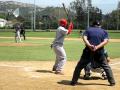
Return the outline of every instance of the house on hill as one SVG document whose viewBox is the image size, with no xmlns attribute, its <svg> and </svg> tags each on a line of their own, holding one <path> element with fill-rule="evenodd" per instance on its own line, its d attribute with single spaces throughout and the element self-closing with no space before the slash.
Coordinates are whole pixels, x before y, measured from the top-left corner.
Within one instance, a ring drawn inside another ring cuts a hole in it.
<svg viewBox="0 0 120 90">
<path fill-rule="evenodd" d="M 7 20 L 0 18 L 0 27 L 4 27 L 6 25 L 7 21 Z"/>
</svg>

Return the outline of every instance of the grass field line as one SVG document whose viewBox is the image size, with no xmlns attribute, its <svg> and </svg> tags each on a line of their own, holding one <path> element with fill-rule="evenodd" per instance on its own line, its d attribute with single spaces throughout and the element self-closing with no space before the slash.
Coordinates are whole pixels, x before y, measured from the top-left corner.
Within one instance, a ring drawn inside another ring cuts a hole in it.
<svg viewBox="0 0 120 90">
<path fill-rule="evenodd" d="M 120 70 L 120 67 L 119 69 L 118 65 L 120 65 L 120 62 L 117 62 L 109 65 L 112 66 L 113 69 Z M 118 66 L 116 66 L 116 65 L 117 65 Z"/>
<path fill-rule="evenodd" d="M 33 67 L 27 66 L 22 66 L 16 65 L 12 66 L 14 65 L 3 64 L 1 65 L 0 66 L 0 67 L 4 67 L 17 68 L 21 68 L 25 70 L 23 71 L 32 71 L 36 69 L 38 69 Z"/>
<path fill-rule="evenodd" d="M 42 39 L 49 40 L 49 39 L 53 40 L 55 38 L 50 38 L 52 37 L 48 38 L 50 37 L 25 37 L 28 39 Z M 82 41 L 82 38 L 65 38 L 65 40 L 69 40 L 78 41 Z M 111 39 L 108 41 L 113 42 L 120 42 L 120 39 Z M 15 37 L 0 37 L 2 39 L 6 38 L 5 39 L 11 38 L 12 39 Z"/>
<path fill-rule="evenodd" d="M 10 65 L 6 64 L 2 64 L 0 65 L 1 67 L 5 67 L 18 68 L 22 68 L 26 71 L 30 71 L 34 68 L 32 67 L 27 66 L 15 65 Z M 114 62 L 116 63 L 111 63 L 110 66 L 120 65 L 120 62 Z M 120 68 L 119 67 L 119 69 L 120 69 Z"/>
<path fill-rule="evenodd" d="M 118 65 L 120 64 L 120 62 L 118 62 L 110 64 L 111 66 Z"/>
<path fill-rule="evenodd" d="M 49 44 L 39 44 L 33 43 L 35 44 L 30 43 L 26 43 L 22 42 L 24 43 L 0 43 L 0 46 L 45 46 Z"/>
<path fill-rule="evenodd" d="M 16 66 L 4 64 L 0 65 L 0 66 L 7 67 L 19 68 L 27 68 L 24 66 Z M 119 65 L 120 63 L 120 62 L 118 62 L 110 64 L 110 66 Z M 29 66 L 29 68 L 30 68 L 30 67 Z M 27 70 L 28 69 L 26 69 L 26 70 Z"/>
<path fill-rule="evenodd" d="M 35 72 L 38 68 L 37 67 L 27 66 L 18 65 L 6 64 L 0 64 L 0 68 L 1 67 L 5 68 L 4 67 L 10 68 L 19 69 L 21 71 L 22 70 L 26 76 L 27 74 L 28 77 L 37 78 L 41 78 L 41 75 L 45 75 L 45 77 L 51 77 L 51 73 L 50 75 L 48 74 L 49 75 L 41 74 L 39 72 L 39 74 Z M 115 65 L 119 65 L 120 63 L 120 62 L 116 62 L 109 65 L 112 66 L 112 69 L 117 70 L 118 70 L 119 72 L 120 68 Z M 54 75 L 53 76 L 54 78 Z"/>
<path fill-rule="evenodd" d="M 15 66 L 11 65 L 3 64 L 1 66 L 0 64 L 1 67 L 5 67 L 16 68 L 22 68 L 26 71 L 30 71 L 30 68 L 33 68 L 31 67 L 22 66 L 16 65 L 17 66 L 13 65 Z"/>
<path fill-rule="evenodd" d="M 33 71 L 33 67 L 23 66 L 15 65 L 17 66 L 13 65 L 15 66 L 11 65 L 3 64 L 4 65 L 0 65 L 1 67 L 5 67 L 14 68 L 18 68 L 22 69 L 27 72 Z"/>
<path fill-rule="evenodd" d="M 36 75 L 34 72 L 34 74 L 32 73 L 35 69 L 36 68 L 25 66 L 17 66 L 16 64 L 16 66 L 4 64 L 2 65 L 0 65 L 0 66 L 4 67 L 13 68 L 20 68 L 21 69 L 28 74 L 28 76 L 35 78 L 40 78 L 40 75 Z"/>
<path fill-rule="evenodd" d="M 112 69 L 119 70 L 120 70 L 120 68 L 118 67 L 112 67 Z"/>
</svg>

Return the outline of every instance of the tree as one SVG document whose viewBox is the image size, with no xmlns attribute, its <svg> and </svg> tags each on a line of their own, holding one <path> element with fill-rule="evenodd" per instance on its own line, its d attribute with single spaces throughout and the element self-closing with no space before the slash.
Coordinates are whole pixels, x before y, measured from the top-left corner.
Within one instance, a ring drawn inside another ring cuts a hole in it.
<svg viewBox="0 0 120 90">
<path fill-rule="evenodd" d="M 114 10 L 114 11 L 112 11 L 111 13 L 104 15 L 104 19 L 103 19 L 103 27 L 108 30 L 110 29 L 110 30 L 117 30 L 117 28 L 120 28 L 120 23 L 118 23 L 118 19 L 120 19 L 120 18 L 117 17 L 120 17 L 120 14 L 118 14 L 118 12 L 120 13 L 120 10 Z M 119 16 L 118 16 L 119 15 Z M 119 24 L 119 25 L 118 24 Z M 117 25 L 118 25 L 118 26 Z M 119 27 L 118 27 L 119 26 Z"/>
<path fill-rule="evenodd" d="M 75 1 L 74 1 L 70 3 L 70 7 L 71 11 L 73 11 L 75 13 L 74 22 L 77 26 L 78 25 L 79 28 L 84 29 L 87 27 L 87 23 L 88 17 L 87 18 L 88 14 L 88 10 L 87 12 L 88 8 L 87 10 L 88 7 L 86 6 L 88 5 L 89 5 L 89 12 L 90 10 L 89 15 L 89 20 L 92 21 L 97 20 L 102 21 L 102 12 L 99 8 L 95 7 L 92 7 L 91 2 L 91 0 L 88 0 L 88 2 L 87 3 L 89 3 L 86 5 L 86 2 L 85 3 L 86 0 L 77 0 Z"/>
<path fill-rule="evenodd" d="M 97 21 L 102 21 L 102 12 L 99 8 L 95 7 L 92 7 L 90 10 L 90 24 L 92 21 L 99 20 Z"/>
</svg>

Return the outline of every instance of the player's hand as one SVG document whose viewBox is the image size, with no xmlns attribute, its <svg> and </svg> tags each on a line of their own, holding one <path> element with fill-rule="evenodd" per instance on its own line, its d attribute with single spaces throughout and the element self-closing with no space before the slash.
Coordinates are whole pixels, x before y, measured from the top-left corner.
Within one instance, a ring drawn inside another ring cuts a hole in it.
<svg viewBox="0 0 120 90">
<path fill-rule="evenodd" d="M 73 22 L 70 22 L 70 26 L 69 24 L 70 29 L 73 29 Z"/>
<path fill-rule="evenodd" d="M 68 27 L 68 34 L 70 34 L 72 32 L 73 28 L 74 27 L 72 22 L 71 21 Z"/>
<path fill-rule="evenodd" d="M 95 51 L 95 47 L 96 46 L 92 45 L 87 46 L 89 47 L 91 51 Z"/>
<path fill-rule="evenodd" d="M 93 52 L 94 51 L 95 51 L 99 49 L 99 47 L 98 46 L 94 46 Z"/>
</svg>

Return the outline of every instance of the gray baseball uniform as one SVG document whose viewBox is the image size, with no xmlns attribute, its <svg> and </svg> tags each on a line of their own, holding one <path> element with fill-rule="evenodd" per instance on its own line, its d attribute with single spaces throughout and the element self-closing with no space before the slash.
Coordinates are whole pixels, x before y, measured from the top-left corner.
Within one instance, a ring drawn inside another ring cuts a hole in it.
<svg viewBox="0 0 120 90">
<path fill-rule="evenodd" d="M 62 71 L 64 65 L 67 59 L 65 50 L 64 49 L 63 45 L 64 39 L 68 32 L 68 30 L 61 26 L 59 27 L 58 28 L 56 32 L 56 36 L 53 42 L 53 48 L 56 55 L 56 59 L 55 63 L 53 67 L 54 67 L 56 71 Z"/>
<path fill-rule="evenodd" d="M 20 26 L 19 24 L 16 24 L 15 29 L 15 41 L 17 42 L 21 42 L 20 31 L 21 31 Z"/>
</svg>

